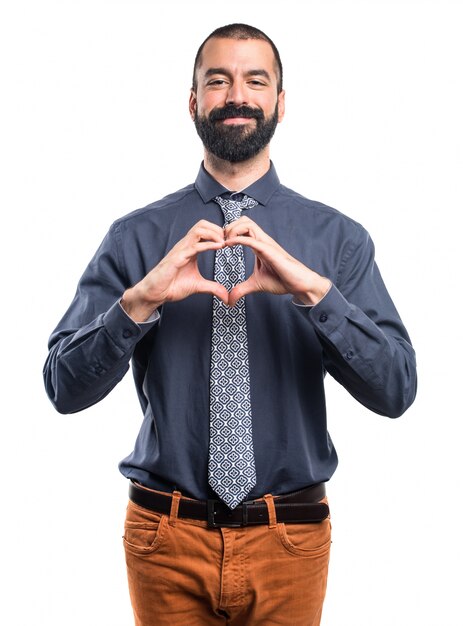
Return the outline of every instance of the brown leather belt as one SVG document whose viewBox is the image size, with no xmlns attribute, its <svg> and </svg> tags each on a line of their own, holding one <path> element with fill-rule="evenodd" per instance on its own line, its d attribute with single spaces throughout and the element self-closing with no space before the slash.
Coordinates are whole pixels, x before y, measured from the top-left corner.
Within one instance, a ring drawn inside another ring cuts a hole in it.
<svg viewBox="0 0 463 626">
<path fill-rule="evenodd" d="M 207 521 L 210 528 L 226 527 L 238 527 L 256 524 L 269 524 L 269 519 L 267 506 L 264 500 L 247 501 L 242 503 L 232 510 L 220 500 L 208 500 L 203 501 L 184 498 L 180 498 L 178 513 L 178 517 Z M 318 502 L 326 495 L 324 482 L 292 493 L 274 497 L 275 509 L 278 522 L 293 523 L 319 523 L 329 516 L 329 508 L 326 503 Z M 131 482 L 129 489 L 129 498 L 135 503 L 143 507 L 162 514 L 169 514 L 171 509 L 172 495 L 152 491 Z"/>
</svg>

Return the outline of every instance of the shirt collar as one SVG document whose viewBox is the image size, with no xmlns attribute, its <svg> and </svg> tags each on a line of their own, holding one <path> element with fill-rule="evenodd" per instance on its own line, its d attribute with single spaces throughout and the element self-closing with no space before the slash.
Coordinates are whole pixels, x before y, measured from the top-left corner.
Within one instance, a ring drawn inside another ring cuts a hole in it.
<svg viewBox="0 0 463 626">
<path fill-rule="evenodd" d="M 268 172 L 245 189 L 239 191 L 253 198 L 261 205 L 266 205 L 280 184 L 275 168 L 272 161 Z M 217 196 L 226 193 L 230 191 L 212 177 L 205 169 L 202 162 L 197 178 L 196 177 L 195 186 L 205 204 Z"/>
</svg>

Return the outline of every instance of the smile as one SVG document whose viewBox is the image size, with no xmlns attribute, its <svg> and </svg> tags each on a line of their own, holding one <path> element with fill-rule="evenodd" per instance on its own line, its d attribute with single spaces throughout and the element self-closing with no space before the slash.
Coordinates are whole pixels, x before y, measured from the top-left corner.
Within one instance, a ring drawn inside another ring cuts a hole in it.
<svg viewBox="0 0 463 626">
<path fill-rule="evenodd" d="M 238 124 L 245 124 L 251 121 L 253 118 L 235 117 L 237 118 L 229 118 L 222 120 L 222 123 L 227 125 Z"/>
</svg>

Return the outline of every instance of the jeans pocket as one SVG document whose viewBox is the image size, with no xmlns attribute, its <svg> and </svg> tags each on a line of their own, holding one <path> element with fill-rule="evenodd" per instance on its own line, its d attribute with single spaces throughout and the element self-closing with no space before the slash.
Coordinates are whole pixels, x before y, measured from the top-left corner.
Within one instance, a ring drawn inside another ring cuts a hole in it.
<svg viewBox="0 0 463 626">
<path fill-rule="evenodd" d="M 166 529 L 167 516 L 150 511 L 129 502 L 124 528 L 123 540 L 125 549 L 133 553 L 140 554 L 149 554 L 158 549 L 161 544 Z"/>
<path fill-rule="evenodd" d="M 310 558 L 314 558 L 323 556 L 329 553 L 331 542 L 331 524 L 329 519 L 326 519 L 318 523 L 305 523 L 301 524 L 281 523 L 277 523 L 277 530 L 280 541 L 284 548 L 290 553 L 297 556 L 302 556 Z"/>
</svg>

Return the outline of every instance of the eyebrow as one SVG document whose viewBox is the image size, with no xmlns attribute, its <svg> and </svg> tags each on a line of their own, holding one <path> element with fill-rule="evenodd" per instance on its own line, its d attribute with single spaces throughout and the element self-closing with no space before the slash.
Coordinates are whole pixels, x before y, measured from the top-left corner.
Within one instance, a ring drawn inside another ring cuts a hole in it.
<svg viewBox="0 0 463 626">
<path fill-rule="evenodd" d="M 222 67 L 223 68 L 219 67 L 215 68 L 209 68 L 205 73 L 206 78 L 217 74 L 221 74 L 226 76 L 230 76 L 230 71 Z M 265 78 L 270 82 L 271 80 L 269 73 L 263 69 L 254 69 L 246 72 L 246 75 L 251 76 L 261 76 Z"/>
</svg>

